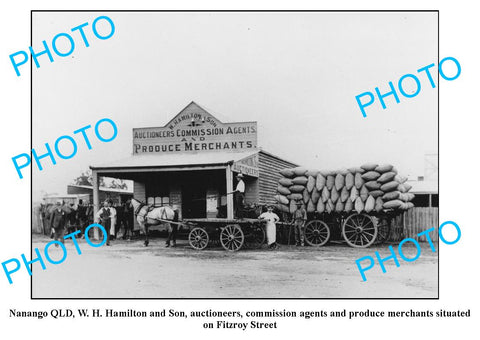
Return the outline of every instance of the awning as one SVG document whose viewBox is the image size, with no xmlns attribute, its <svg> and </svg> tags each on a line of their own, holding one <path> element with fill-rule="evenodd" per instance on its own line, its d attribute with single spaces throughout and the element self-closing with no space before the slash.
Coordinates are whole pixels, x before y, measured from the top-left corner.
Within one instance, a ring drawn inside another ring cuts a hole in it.
<svg viewBox="0 0 480 340">
<path fill-rule="evenodd" d="M 105 164 L 93 165 L 89 167 L 93 170 L 100 171 L 124 170 L 143 169 L 166 168 L 176 168 L 205 167 L 233 165 L 237 161 L 245 159 L 258 154 L 259 150 L 245 152 L 209 152 L 199 153 L 177 154 L 147 155 L 136 155 Z"/>
</svg>

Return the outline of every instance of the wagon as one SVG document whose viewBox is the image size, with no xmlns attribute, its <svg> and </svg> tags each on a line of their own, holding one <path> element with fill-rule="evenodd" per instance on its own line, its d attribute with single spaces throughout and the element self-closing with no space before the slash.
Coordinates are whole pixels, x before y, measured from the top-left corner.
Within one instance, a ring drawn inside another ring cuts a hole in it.
<svg viewBox="0 0 480 340">
<path fill-rule="evenodd" d="M 265 241 L 266 236 L 265 231 L 265 227 L 266 221 L 262 220 L 249 218 L 239 219 L 213 218 L 199 218 L 197 219 L 184 219 L 183 224 L 188 226 L 190 230 L 188 237 L 189 243 L 191 247 L 197 250 L 202 250 L 212 243 L 220 243 L 223 248 L 228 251 L 237 251 L 245 247 L 254 248 L 260 248 Z"/>
<path fill-rule="evenodd" d="M 342 240 L 352 247 L 364 248 L 376 244 L 380 244 L 384 242 L 389 238 L 391 226 L 393 218 L 397 212 L 385 210 L 380 212 L 370 213 L 327 213 L 317 214 L 319 213 L 308 214 L 308 218 L 305 224 L 305 241 L 308 245 L 317 247 L 325 245 L 331 240 Z M 289 214 L 282 214 L 287 221 L 291 218 Z M 293 222 L 283 224 L 292 226 Z"/>
</svg>

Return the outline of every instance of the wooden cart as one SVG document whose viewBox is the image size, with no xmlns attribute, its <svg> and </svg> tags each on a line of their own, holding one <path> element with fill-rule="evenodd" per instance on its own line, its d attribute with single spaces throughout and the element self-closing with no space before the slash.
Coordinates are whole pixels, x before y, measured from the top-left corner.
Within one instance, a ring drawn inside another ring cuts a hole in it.
<svg viewBox="0 0 480 340">
<path fill-rule="evenodd" d="M 322 246 L 326 244 L 331 240 L 342 240 L 352 247 L 356 247 L 363 248 L 371 246 L 373 244 L 380 244 L 384 242 L 389 238 L 391 226 L 393 218 L 398 212 L 390 211 L 383 211 L 378 213 L 335 213 L 309 214 L 307 222 L 305 224 L 305 243 L 311 246 Z M 283 214 L 286 220 L 290 219 L 290 214 Z M 287 222 L 286 224 L 293 227 L 293 222 Z"/>
<path fill-rule="evenodd" d="M 189 226 L 190 230 L 188 237 L 191 247 L 197 250 L 203 250 L 211 243 L 219 242 L 226 251 L 237 251 L 244 247 L 256 248 L 260 248 L 265 241 L 266 236 L 265 231 L 265 220 L 247 218 L 243 219 L 206 218 L 205 218 L 200 218 L 196 219 L 184 219 L 182 224 Z"/>
</svg>

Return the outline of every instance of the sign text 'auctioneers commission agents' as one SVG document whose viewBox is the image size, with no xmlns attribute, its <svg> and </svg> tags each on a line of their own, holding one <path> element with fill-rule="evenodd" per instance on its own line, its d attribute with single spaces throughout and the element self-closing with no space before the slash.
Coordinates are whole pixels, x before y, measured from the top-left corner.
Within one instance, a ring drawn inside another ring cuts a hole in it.
<svg viewBox="0 0 480 340">
<path fill-rule="evenodd" d="M 191 152 L 214 151 L 238 151 L 253 150 L 257 148 L 257 122 L 251 122 L 223 123 L 195 103 L 192 102 L 163 127 L 139 128 L 133 129 L 133 154 L 187 153 Z"/>
</svg>

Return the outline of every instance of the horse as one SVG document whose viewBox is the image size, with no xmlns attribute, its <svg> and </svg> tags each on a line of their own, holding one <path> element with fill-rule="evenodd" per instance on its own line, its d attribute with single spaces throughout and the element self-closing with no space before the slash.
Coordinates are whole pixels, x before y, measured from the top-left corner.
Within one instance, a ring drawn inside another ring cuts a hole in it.
<svg viewBox="0 0 480 340">
<path fill-rule="evenodd" d="M 134 210 L 137 221 L 145 235 L 144 246 L 148 246 L 149 242 L 148 234 L 148 230 L 149 226 L 156 225 L 163 223 L 170 224 L 164 221 L 173 221 L 175 214 L 174 210 L 171 207 L 165 206 L 150 209 L 151 207 L 146 205 L 142 202 L 134 198 L 132 198 L 130 203 Z"/>
</svg>

